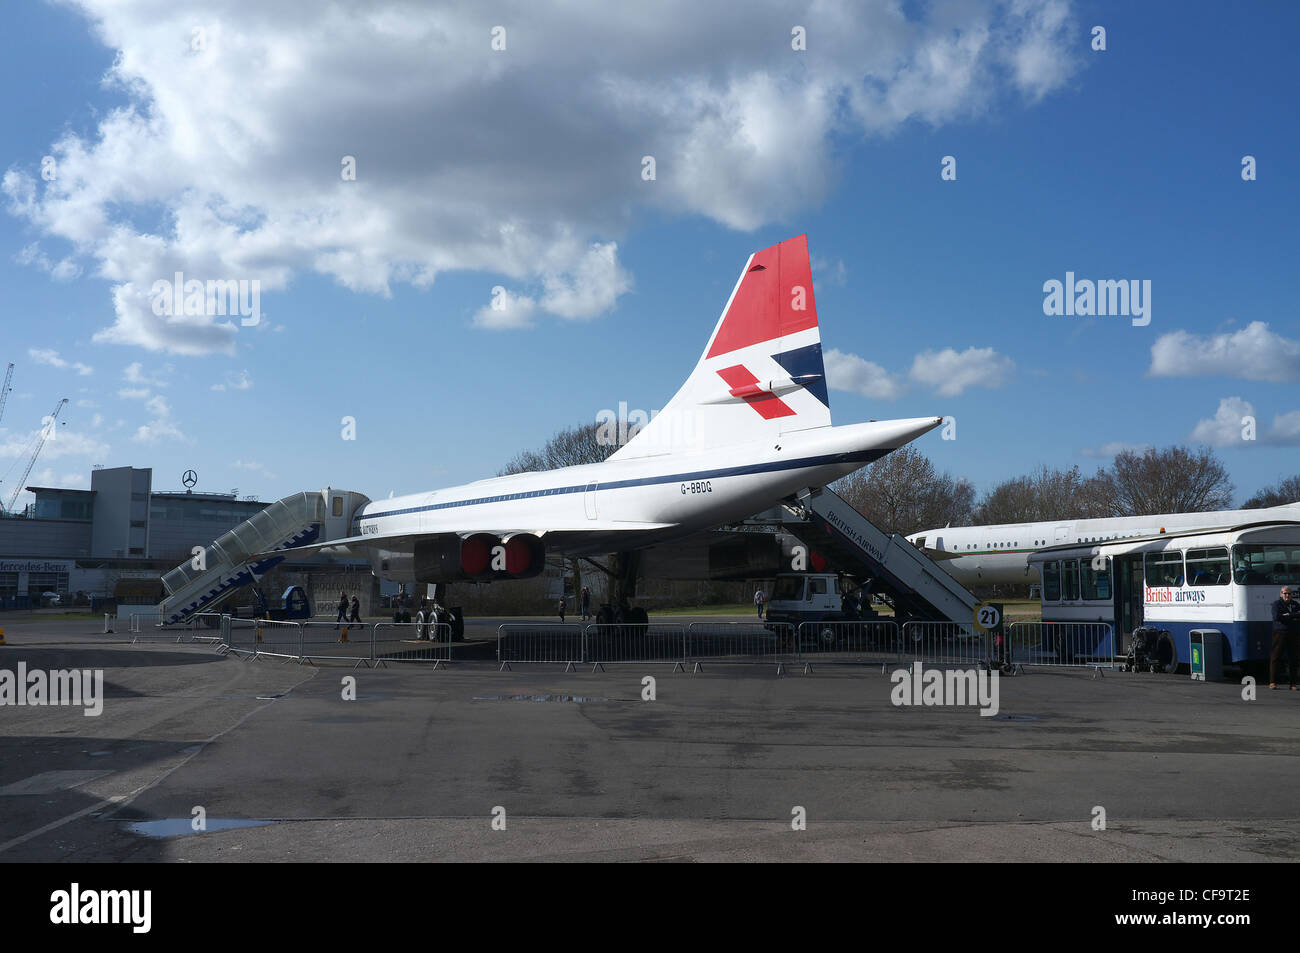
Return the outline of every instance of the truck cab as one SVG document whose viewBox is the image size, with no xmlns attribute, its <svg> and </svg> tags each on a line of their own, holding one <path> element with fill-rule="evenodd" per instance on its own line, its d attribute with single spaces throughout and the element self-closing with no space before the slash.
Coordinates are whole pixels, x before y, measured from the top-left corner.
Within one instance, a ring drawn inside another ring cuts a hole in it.
<svg viewBox="0 0 1300 953">
<path fill-rule="evenodd" d="M 858 608 L 858 589 L 835 573 L 781 573 L 776 577 L 766 611 L 766 620 L 772 623 L 792 623 L 854 620 L 874 618 L 875 614 L 866 606 Z"/>
</svg>

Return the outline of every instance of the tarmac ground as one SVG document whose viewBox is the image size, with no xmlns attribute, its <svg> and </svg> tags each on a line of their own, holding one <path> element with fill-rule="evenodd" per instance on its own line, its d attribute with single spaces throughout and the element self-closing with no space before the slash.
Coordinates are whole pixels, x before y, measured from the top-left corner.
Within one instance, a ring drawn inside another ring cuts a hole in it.
<svg viewBox="0 0 1300 953">
<path fill-rule="evenodd" d="M 158 640 L 131 644 L 127 634 L 100 634 L 98 624 L 44 617 L 3 623 L 0 670 L 102 670 L 103 714 L 88 718 L 83 708 L 0 704 L 0 861 L 412 861 L 416 860 L 1263 861 L 1300 859 L 1300 692 L 1260 690 L 1248 701 L 1239 682 L 1199 683 L 1182 676 L 1037 668 L 999 681 L 999 714 L 987 718 L 975 707 L 895 706 L 891 677 L 878 667 L 818 665 L 810 673 L 760 664 L 707 665 L 696 675 L 662 664 L 625 663 L 593 671 L 522 665 L 501 672 L 491 660 L 369 668 L 223 657 L 207 645 Z M 477 620 L 466 634 L 472 644 L 488 644 L 496 620 Z M 645 701 L 645 676 L 654 677 L 655 698 Z"/>
</svg>

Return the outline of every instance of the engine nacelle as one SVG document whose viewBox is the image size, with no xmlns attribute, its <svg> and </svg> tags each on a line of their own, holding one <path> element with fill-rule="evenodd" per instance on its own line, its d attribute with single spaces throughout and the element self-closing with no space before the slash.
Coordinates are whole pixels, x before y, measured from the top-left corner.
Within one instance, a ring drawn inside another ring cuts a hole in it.
<svg viewBox="0 0 1300 953">
<path fill-rule="evenodd" d="M 545 546 L 540 538 L 527 534 L 515 535 L 505 542 L 491 534 L 476 534 L 465 539 L 443 538 L 416 542 L 412 561 L 413 580 L 420 583 L 437 583 L 530 578 L 542 572 L 545 565 Z"/>
<path fill-rule="evenodd" d="M 545 567 L 545 544 L 539 537 L 529 534 L 519 534 L 512 537 L 504 543 L 504 570 L 494 569 L 492 575 L 493 579 L 524 579 L 539 575 Z"/>
</svg>

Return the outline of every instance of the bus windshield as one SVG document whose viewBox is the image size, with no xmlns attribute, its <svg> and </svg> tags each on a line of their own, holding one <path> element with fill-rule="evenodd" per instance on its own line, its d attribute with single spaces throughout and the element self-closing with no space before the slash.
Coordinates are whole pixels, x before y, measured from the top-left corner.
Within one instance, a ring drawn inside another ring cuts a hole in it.
<svg viewBox="0 0 1300 953">
<path fill-rule="evenodd" d="M 1238 545 L 1233 547 L 1233 576 L 1235 584 L 1250 586 L 1275 586 L 1300 583 L 1300 548 L 1283 544 L 1267 544 L 1263 545 Z"/>
</svg>

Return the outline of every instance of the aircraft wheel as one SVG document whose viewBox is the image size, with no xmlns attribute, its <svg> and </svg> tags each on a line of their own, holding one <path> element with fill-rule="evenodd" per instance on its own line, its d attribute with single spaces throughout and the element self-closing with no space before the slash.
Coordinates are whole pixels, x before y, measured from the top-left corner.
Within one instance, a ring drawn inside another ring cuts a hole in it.
<svg viewBox="0 0 1300 953">
<path fill-rule="evenodd" d="M 648 625 L 649 621 L 647 611 L 641 607 L 633 607 L 628 610 L 626 621 L 631 624 L 642 625 Z"/>
</svg>

